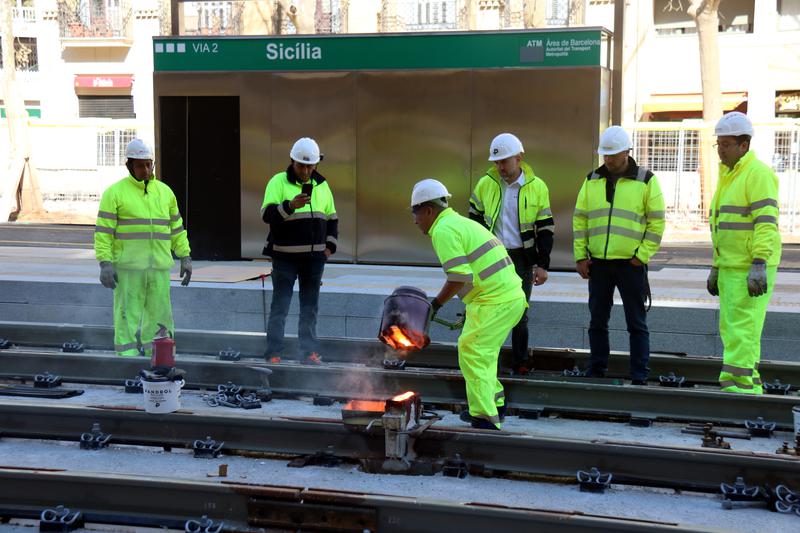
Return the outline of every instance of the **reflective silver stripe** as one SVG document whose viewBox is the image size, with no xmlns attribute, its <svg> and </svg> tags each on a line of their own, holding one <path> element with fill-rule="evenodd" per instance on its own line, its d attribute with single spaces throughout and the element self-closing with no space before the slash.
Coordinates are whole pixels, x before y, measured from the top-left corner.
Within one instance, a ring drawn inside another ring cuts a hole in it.
<svg viewBox="0 0 800 533">
<path fill-rule="evenodd" d="M 478 275 L 481 280 L 484 280 L 509 265 L 514 265 L 510 258 L 507 256 L 505 257 L 479 272 Z"/>
<path fill-rule="evenodd" d="M 722 372 L 726 372 L 734 376 L 753 376 L 753 369 L 745 368 L 741 368 L 730 365 L 724 364 L 722 367 Z"/>
<path fill-rule="evenodd" d="M 472 274 L 464 274 L 447 272 L 446 277 L 448 281 L 459 282 L 463 282 L 465 283 L 472 282 L 473 278 Z"/>
<path fill-rule="evenodd" d="M 484 208 L 483 204 L 477 197 L 474 193 L 472 193 L 470 199 L 475 205 L 478 209 L 483 210 L 484 210 Z"/>
<path fill-rule="evenodd" d="M 327 219 L 330 220 L 338 220 L 338 216 L 337 213 L 333 213 L 328 215 L 327 214 Z"/>
<path fill-rule="evenodd" d="M 730 387 L 748 390 L 752 390 L 754 385 L 743 384 L 736 382 L 732 380 L 720 380 L 720 385 L 722 388 L 726 388 Z"/>
<path fill-rule="evenodd" d="M 505 397 L 504 391 L 501 391 L 495 394 L 495 400 L 497 400 Z"/>
<path fill-rule="evenodd" d="M 491 216 L 487 215 L 485 215 L 485 219 L 488 226 L 491 227 L 492 227 L 493 223 L 493 220 Z"/>
<path fill-rule="evenodd" d="M 321 212 L 308 211 L 304 212 L 295 212 L 287 217 L 284 217 L 284 220 L 287 221 L 301 219 L 317 218 L 322 219 L 327 219 L 327 216 Z"/>
<path fill-rule="evenodd" d="M 134 218 L 129 219 L 118 219 L 118 226 L 135 225 L 159 225 L 168 226 L 170 225 L 170 221 L 166 219 L 152 219 Z"/>
<path fill-rule="evenodd" d="M 550 208 L 546 208 L 541 210 L 537 213 L 537 218 L 539 217 L 548 216 L 552 216 L 552 212 Z"/>
<path fill-rule="evenodd" d="M 327 236 L 326 241 L 335 245 L 338 246 L 338 241 L 335 237 L 331 236 Z"/>
<path fill-rule="evenodd" d="M 325 244 L 315 244 L 313 245 L 301 245 L 287 246 L 273 245 L 273 250 L 278 252 L 291 253 L 301 253 L 313 251 L 316 252 L 324 251 L 326 247 Z"/>
<path fill-rule="evenodd" d="M 534 245 L 535 244 L 535 240 L 533 239 L 528 239 L 530 240 L 523 241 L 523 248 L 532 248 Z"/>
<path fill-rule="evenodd" d="M 170 219 L 172 222 L 175 222 L 181 219 L 181 215 L 179 213 L 171 216 Z"/>
<path fill-rule="evenodd" d="M 587 231 L 585 230 L 577 230 L 573 231 L 573 237 L 576 239 L 585 239 L 587 236 Z"/>
<path fill-rule="evenodd" d="M 442 264 L 442 268 L 446 271 L 464 264 L 468 264 L 469 262 L 466 256 L 457 256 L 447 261 Z"/>
<path fill-rule="evenodd" d="M 182 225 L 180 226 L 171 230 L 171 235 L 176 235 L 184 231 L 184 227 Z"/>
<path fill-rule="evenodd" d="M 603 177 L 598 173 L 595 171 L 589 176 L 588 180 L 594 179 L 599 179 Z"/>
<path fill-rule="evenodd" d="M 575 217 L 586 218 L 587 214 L 587 212 L 583 210 L 575 208 L 573 215 Z"/>
<path fill-rule="evenodd" d="M 718 229 L 733 230 L 753 230 L 755 225 L 751 222 L 718 222 Z"/>
<path fill-rule="evenodd" d="M 602 209 L 597 209 L 587 212 L 587 217 L 590 219 L 596 218 L 607 217 L 609 213 L 609 208 L 600 208 Z"/>
<path fill-rule="evenodd" d="M 95 232 L 98 233 L 105 233 L 113 235 L 115 232 L 115 228 L 106 227 L 100 226 L 96 226 L 95 228 Z"/>
<path fill-rule="evenodd" d="M 113 213 L 104 211 L 98 211 L 98 218 L 103 218 L 112 220 L 116 220 L 117 219 L 117 215 Z"/>
<path fill-rule="evenodd" d="M 652 242 L 656 244 L 660 244 L 662 237 L 662 236 L 652 232 L 646 232 L 644 236 L 644 240 L 647 240 Z"/>
<path fill-rule="evenodd" d="M 474 262 L 494 248 L 503 245 L 500 241 L 496 239 L 491 239 L 471 252 L 467 254 L 467 258 L 470 263 Z"/>
<path fill-rule="evenodd" d="M 622 209 L 618 208 L 613 208 L 611 214 L 612 216 L 625 219 L 631 220 L 638 223 L 642 224 L 646 221 L 646 217 L 640 215 L 632 211 Z"/>
<path fill-rule="evenodd" d="M 750 204 L 750 209 L 753 210 L 768 206 L 779 207 L 777 200 L 768 198 L 761 200 L 757 201 Z"/>
<path fill-rule="evenodd" d="M 279 213 L 283 219 L 285 219 L 289 216 L 284 209 L 282 203 L 281 203 L 277 205 L 277 210 L 278 208 Z"/>
<path fill-rule="evenodd" d="M 665 211 L 661 210 L 663 211 L 649 211 L 647 212 L 645 217 L 648 219 L 664 219 L 665 217 Z"/>
<path fill-rule="evenodd" d="M 478 414 L 480 415 L 470 415 L 476 418 L 483 419 L 488 421 L 496 425 L 500 423 L 499 416 L 493 416 L 482 414 Z"/>
<path fill-rule="evenodd" d="M 138 346 L 136 342 L 131 343 L 118 345 L 115 344 L 114 349 L 115 347 L 115 351 L 120 352 L 134 349 L 138 349 Z"/>
<path fill-rule="evenodd" d="M 462 299 L 465 297 L 473 290 L 474 286 L 471 282 L 469 282 L 464 284 L 464 285 L 457 293 L 458 297 Z"/>
<path fill-rule="evenodd" d="M 769 223 L 777 225 L 777 217 L 770 215 L 759 215 L 761 216 L 757 216 L 754 220 L 754 224 L 763 223 Z"/>
<path fill-rule="evenodd" d="M 647 173 L 647 168 L 643 167 L 639 167 L 637 173 L 637 178 L 636 176 L 637 181 L 645 182 Z"/>
<path fill-rule="evenodd" d="M 555 228 L 555 225 L 547 225 L 549 226 L 544 226 L 540 228 L 537 230 L 538 232 L 547 231 L 554 232 Z"/>
<path fill-rule="evenodd" d="M 468 212 L 472 214 L 478 215 L 482 215 L 481 214 L 478 210 L 474 208 L 472 204 L 470 204 Z"/>
<path fill-rule="evenodd" d="M 756 385 L 762 385 L 762 381 L 759 377 L 755 377 L 754 379 L 753 377 L 753 384 Z"/>
<path fill-rule="evenodd" d="M 607 233 L 614 234 L 623 236 L 640 241 L 643 237 L 643 232 L 631 230 L 630 229 L 612 225 L 611 227 L 601 226 L 589 229 L 588 232 L 589 236 L 605 235 Z"/>
<path fill-rule="evenodd" d="M 728 213 L 744 215 L 748 215 L 750 212 L 750 206 L 740 206 L 726 205 L 722 205 L 717 213 Z"/>
<path fill-rule="evenodd" d="M 263 219 L 264 214 L 266 210 L 266 207 L 262 207 L 260 211 L 260 214 Z"/>
<path fill-rule="evenodd" d="M 520 226 L 520 231 L 523 232 L 528 231 L 532 231 L 534 228 L 534 224 L 530 223 L 521 223 Z"/>
<path fill-rule="evenodd" d="M 117 233 L 115 237 L 119 240 L 147 240 L 151 239 L 160 240 L 170 240 L 171 238 L 170 234 L 164 233 L 136 232 L 130 233 Z"/>
</svg>

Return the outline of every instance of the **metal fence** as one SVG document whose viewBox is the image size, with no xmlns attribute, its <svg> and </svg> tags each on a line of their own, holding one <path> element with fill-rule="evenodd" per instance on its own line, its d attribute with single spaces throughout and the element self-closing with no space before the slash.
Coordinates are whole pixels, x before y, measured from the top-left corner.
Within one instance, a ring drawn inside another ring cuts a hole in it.
<svg viewBox="0 0 800 533">
<path fill-rule="evenodd" d="M 707 214 L 702 207 L 700 165 L 700 139 L 704 124 L 654 123 L 638 123 L 628 127 L 632 131 L 633 155 L 638 163 L 651 169 L 658 177 L 666 203 L 669 240 L 685 240 L 693 233 L 698 233 L 698 238 L 707 239 Z M 760 160 L 771 166 L 779 180 L 780 226 L 782 234 L 795 239 L 800 237 L 800 130 L 800 121 L 755 125 L 756 134 L 750 145 Z"/>
</svg>

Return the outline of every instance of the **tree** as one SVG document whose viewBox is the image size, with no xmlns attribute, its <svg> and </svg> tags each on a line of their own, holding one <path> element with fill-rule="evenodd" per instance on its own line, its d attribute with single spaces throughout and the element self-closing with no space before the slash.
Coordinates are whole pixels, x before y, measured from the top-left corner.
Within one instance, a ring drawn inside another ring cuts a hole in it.
<svg viewBox="0 0 800 533">
<path fill-rule="evenodd" d="M 297 6 L 291 5 L 287 7 L 285 0 L 281 0 L 280 4 L 283 10 L 296 29 L 297 34 L 316 34 L 315 16 L 317 7 L 317 0 L 298 0 Z"/>
<path fill-rule="evenodd" d="M 703 119 L 707 126 L 716 122 L 722 115 L 721 91 L 718 36 L 719 18 L 718 13 L 721 0 L 692 0 L 687 12 L 695 19 L 699 39 L 703 110 Z M 713 132 L 707 127 L 701 131 L 700 148 L 701 201 L 703 213 L 707 213 L 711 202 L 717 178 L 718 167 L 716 163 L 717 157 L 712 147 L 713 139 Z"/>
<path fill-rule="evenodd" d="M 17 219 L 23 212 L 27 214 L 36 214 L 44 212 L 36 168 L 31 161 L 31 148 L 28 129 L 28 115 L 16 79 L 16 57 L 13 32 L 13 8 L 11 0 L 0 0 L 0 24 L 2 39 L 3 77 L 3 93 L 6 116 L 6 124 L 9 136 L 9 156 L 7 169 L 0 168 L 5 173 L 0 180 L 0 189 L 2 193 L 0 200 L 0 222 Z"/>
</svg>

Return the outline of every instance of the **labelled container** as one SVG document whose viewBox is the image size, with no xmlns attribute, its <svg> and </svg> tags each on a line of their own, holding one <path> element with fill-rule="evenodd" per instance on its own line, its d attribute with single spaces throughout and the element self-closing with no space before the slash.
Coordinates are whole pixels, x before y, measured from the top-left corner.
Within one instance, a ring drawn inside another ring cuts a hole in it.
<svg viewBox="0 0 800 533">
<path fill-rule="evenodd" d="M 164 376 L 155 376 L 151 374 L 142 374 L 142 381 L 144 404 L 144 408 L 147 413 L 159 414 L 175 412 L 180 408 L 180 392 L 186 382 L 182 379 L 174 380 Z"/>
<path fill-rule="evenodd" d="M 175 366 L 175 355 L 176 351 L 175 342 L 166 326 L 159 324 L 159 329 L 152 342 L 152 346 L 151 367 L 154 368 L 158 367 L 171 368 Z"/>
</svg>

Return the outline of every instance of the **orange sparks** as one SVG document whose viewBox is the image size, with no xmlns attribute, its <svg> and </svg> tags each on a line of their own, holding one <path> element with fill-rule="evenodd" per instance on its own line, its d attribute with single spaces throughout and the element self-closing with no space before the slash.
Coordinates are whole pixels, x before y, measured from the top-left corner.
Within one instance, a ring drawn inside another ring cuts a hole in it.
<svg viewBox="0 0 800 533">
<path fill-rule="evenodd" d="M 401 402 L 406 400 L 414 396 L 416 392 L 410 391 L 406 391 L 408 392 L 403 393 L 392 398 L 391 400 L 397 402 Z"/>
<path fill-rule="evenodd" d="M 394 326 L 390 326 L 390 332 L 389 339 L 395 342 L 395 348 L 403 348 L 401 349 L 415 348 L 416 346 L 414 342 L 398 327 L 393 325 Z"/>
</svg>

